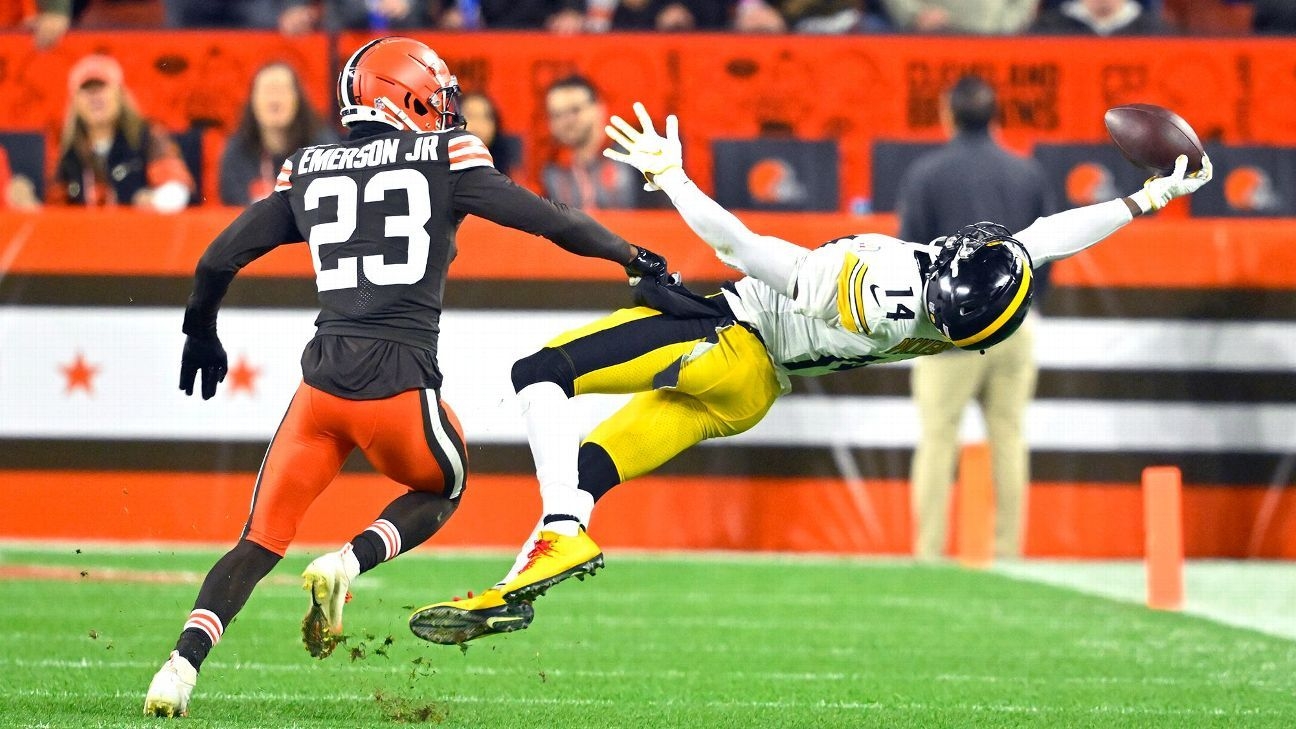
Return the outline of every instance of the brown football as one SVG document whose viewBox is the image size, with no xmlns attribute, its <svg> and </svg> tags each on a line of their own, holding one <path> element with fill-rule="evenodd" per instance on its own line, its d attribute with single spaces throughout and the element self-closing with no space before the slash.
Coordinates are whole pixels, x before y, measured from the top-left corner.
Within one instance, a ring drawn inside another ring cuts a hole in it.
<svg viewBox="0 0 1296 729">
<path fill-rule="evenodd" d="M 1123 155 L 1136 166 L 1158 175 L 1168 175 L 1173 171 L 1175 159 L 1182 154 L 1188 156 L 1188 172 L 1194 172 L 1201 169 L 1204 150 L 1196 133 L 1184 119 L 1171 110 L 1153 104 L 1128 104 L 1110 109 L 1105 113 L 1104 122 L 1111 137 Z"/>
</svg>

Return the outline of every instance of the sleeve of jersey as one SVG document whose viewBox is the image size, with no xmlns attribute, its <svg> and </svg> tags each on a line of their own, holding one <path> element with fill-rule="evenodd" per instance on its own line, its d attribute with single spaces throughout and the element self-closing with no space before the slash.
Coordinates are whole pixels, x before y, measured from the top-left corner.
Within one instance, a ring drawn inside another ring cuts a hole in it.
<svg viewBox="0 0 1296 729">
<path fill-rule="evenodd" d="M 492 167 L 454 176 L 454 206 L 457 211 L 477 216 L 503 226 L 545 237 L 565 250 L 582 256 L 596 257 L 623 264 L 631 259 L 633 252 L 628 242 L 582 212 L 538 196 L 516 184 Z"/>
<path fill-rule="evenodd" d="M 1035 266 L 1052 261 L 1072 256 L 1099 242 L 1133 220 L 1133 216 L 1123 201 L 1119 199 L 1077 208 L 1040 218 L 1015 236 L 1026 248 Z"/>
<path fill-rule="evenodd" d="M 447 143 L 449 168 L 452 172 L 465 170 L 477 167 L 493 167 L 493 159 L 485 144 L 473 134 L 462 134 L 449 139 Z"/>
<path fill-rule="evenodd" d="M 290 190 L 292 186 L 292 175 L 294 168 L 294 160 L 298 155 L 294 155 L 285 160 L 276 179 L 275 185 L 273 189 L 274 192 L 286 192 Z"/>
<path fill-rule="evenodd" d="M 869 266 L 853 249 L 853 245 L 848 241 L 841 241 L 816 249 L 802 259 L 795 274 L 796 293 L 794 299 L 796 309 L 805 315 L 838 323 L 849 332 L 870 333 L 864 302 L 864 279 Z"/>
<path fill-rule="evenodd" d="M 688 226 L 715 251 L 718 258 L 727 265 L 763 282 L 784 295 L 795 290 L 795 269 L 806 255 L 806 249 L 776 237 L 756 234 L 731 213 L 726 210 L 707 195 L 680 169 L 676 168 L 655 177 L 654 182 L 666 193 Z"/>
<path fill-rule="evenodd" d="M 298 231 L 291 207 L 283 193 L 275 193 L 262 200 L 253 203 L 216 237 L 204 253 L 196 267 L 194 289 L 189 299 L 184 318 L 183 332 L 190 335 L 215 335 L 218 309 L 230 283 L 239 270 L 271 250 L 285 243 L 302 241 L 303 237 Z"/>
</svg>

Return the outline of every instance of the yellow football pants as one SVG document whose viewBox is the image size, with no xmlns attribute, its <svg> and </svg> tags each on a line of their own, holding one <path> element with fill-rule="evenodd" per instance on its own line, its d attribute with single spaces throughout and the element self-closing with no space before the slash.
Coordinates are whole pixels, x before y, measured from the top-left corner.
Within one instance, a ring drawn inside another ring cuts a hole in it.
<svg viewBox="0 0 1296 729">
<path fill-rule="evenodd" d="M 558 337 L 546 346 L 560 351 L 574 371 L 573 393 L 636 393 L 629 403 L 595 428 L 585 440 L 601 446 L 613 460 L 622 481 L 647 474 L 701 440 L 744 433 L 762 419 L 782 391 L 766 349 L 757 336 L 730 318 L 682 319 L 664 315 L 651 308 L 624 309 Z"/>
</svg>

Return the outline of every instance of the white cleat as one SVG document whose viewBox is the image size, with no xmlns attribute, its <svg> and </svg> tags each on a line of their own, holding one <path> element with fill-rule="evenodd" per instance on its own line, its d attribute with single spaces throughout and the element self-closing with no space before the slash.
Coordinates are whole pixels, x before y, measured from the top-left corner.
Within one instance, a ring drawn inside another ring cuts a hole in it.
<svg viewBox="0 0 1296 729">
<path fill-rule="evenodd" d="M 303 572 L 303 587 L 310 595 L 311 603 L 302 625 L 303 643 L 312 656 L 323 659 L 329 655 L 340 640 L 342 632 L 344 606 L 350 598 L 349 585 L 354 577 L 341 552 L 332 552 L 316 558 Z"/>
<path fill-rule="evenodd" d="M 167 717 L 183 717 L 188 715 L 188 705 L 197 679 L 197 670 L 184 658 L 180 656 L 176 651 L 172 651 L 168 660 L 154 676 L 148 688 L 144 709 L 144 716 Z"/>
</svg>

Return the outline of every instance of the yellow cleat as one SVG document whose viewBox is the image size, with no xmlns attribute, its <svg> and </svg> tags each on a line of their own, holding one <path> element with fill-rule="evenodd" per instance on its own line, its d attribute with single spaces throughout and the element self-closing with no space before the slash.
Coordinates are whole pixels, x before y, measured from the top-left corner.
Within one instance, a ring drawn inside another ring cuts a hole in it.
<svg viewBox="0 0 1296 729">
<path fill-rule="evenodd" d="M 459 598 L 423 607 L 413 613 L 409 619 L 409 628 L 418 637 L 437 644 L 456 645 L 487 635 L 512 632 L 527 628 L 533 619 L 534 613 L 531 603 L 509 604 L 504 601 L 499 590 L 492 588 L 475 597 L 470 591 L 467 598 Z"/>
<path fill-rule="evenodd" d="M 534 600 L 555 585 L 573 576 L 583 580 L 585 575 L 592 575 L 605 564 L 601 550 L 582 527 L 575 536 L 568 536 L 550 531 L 541 531 L 534 542 L 532 550 L 528 554 L 529 561 L 519 573 L 501 588 L 504 600 L 509 603 Z"/>
</svg>

